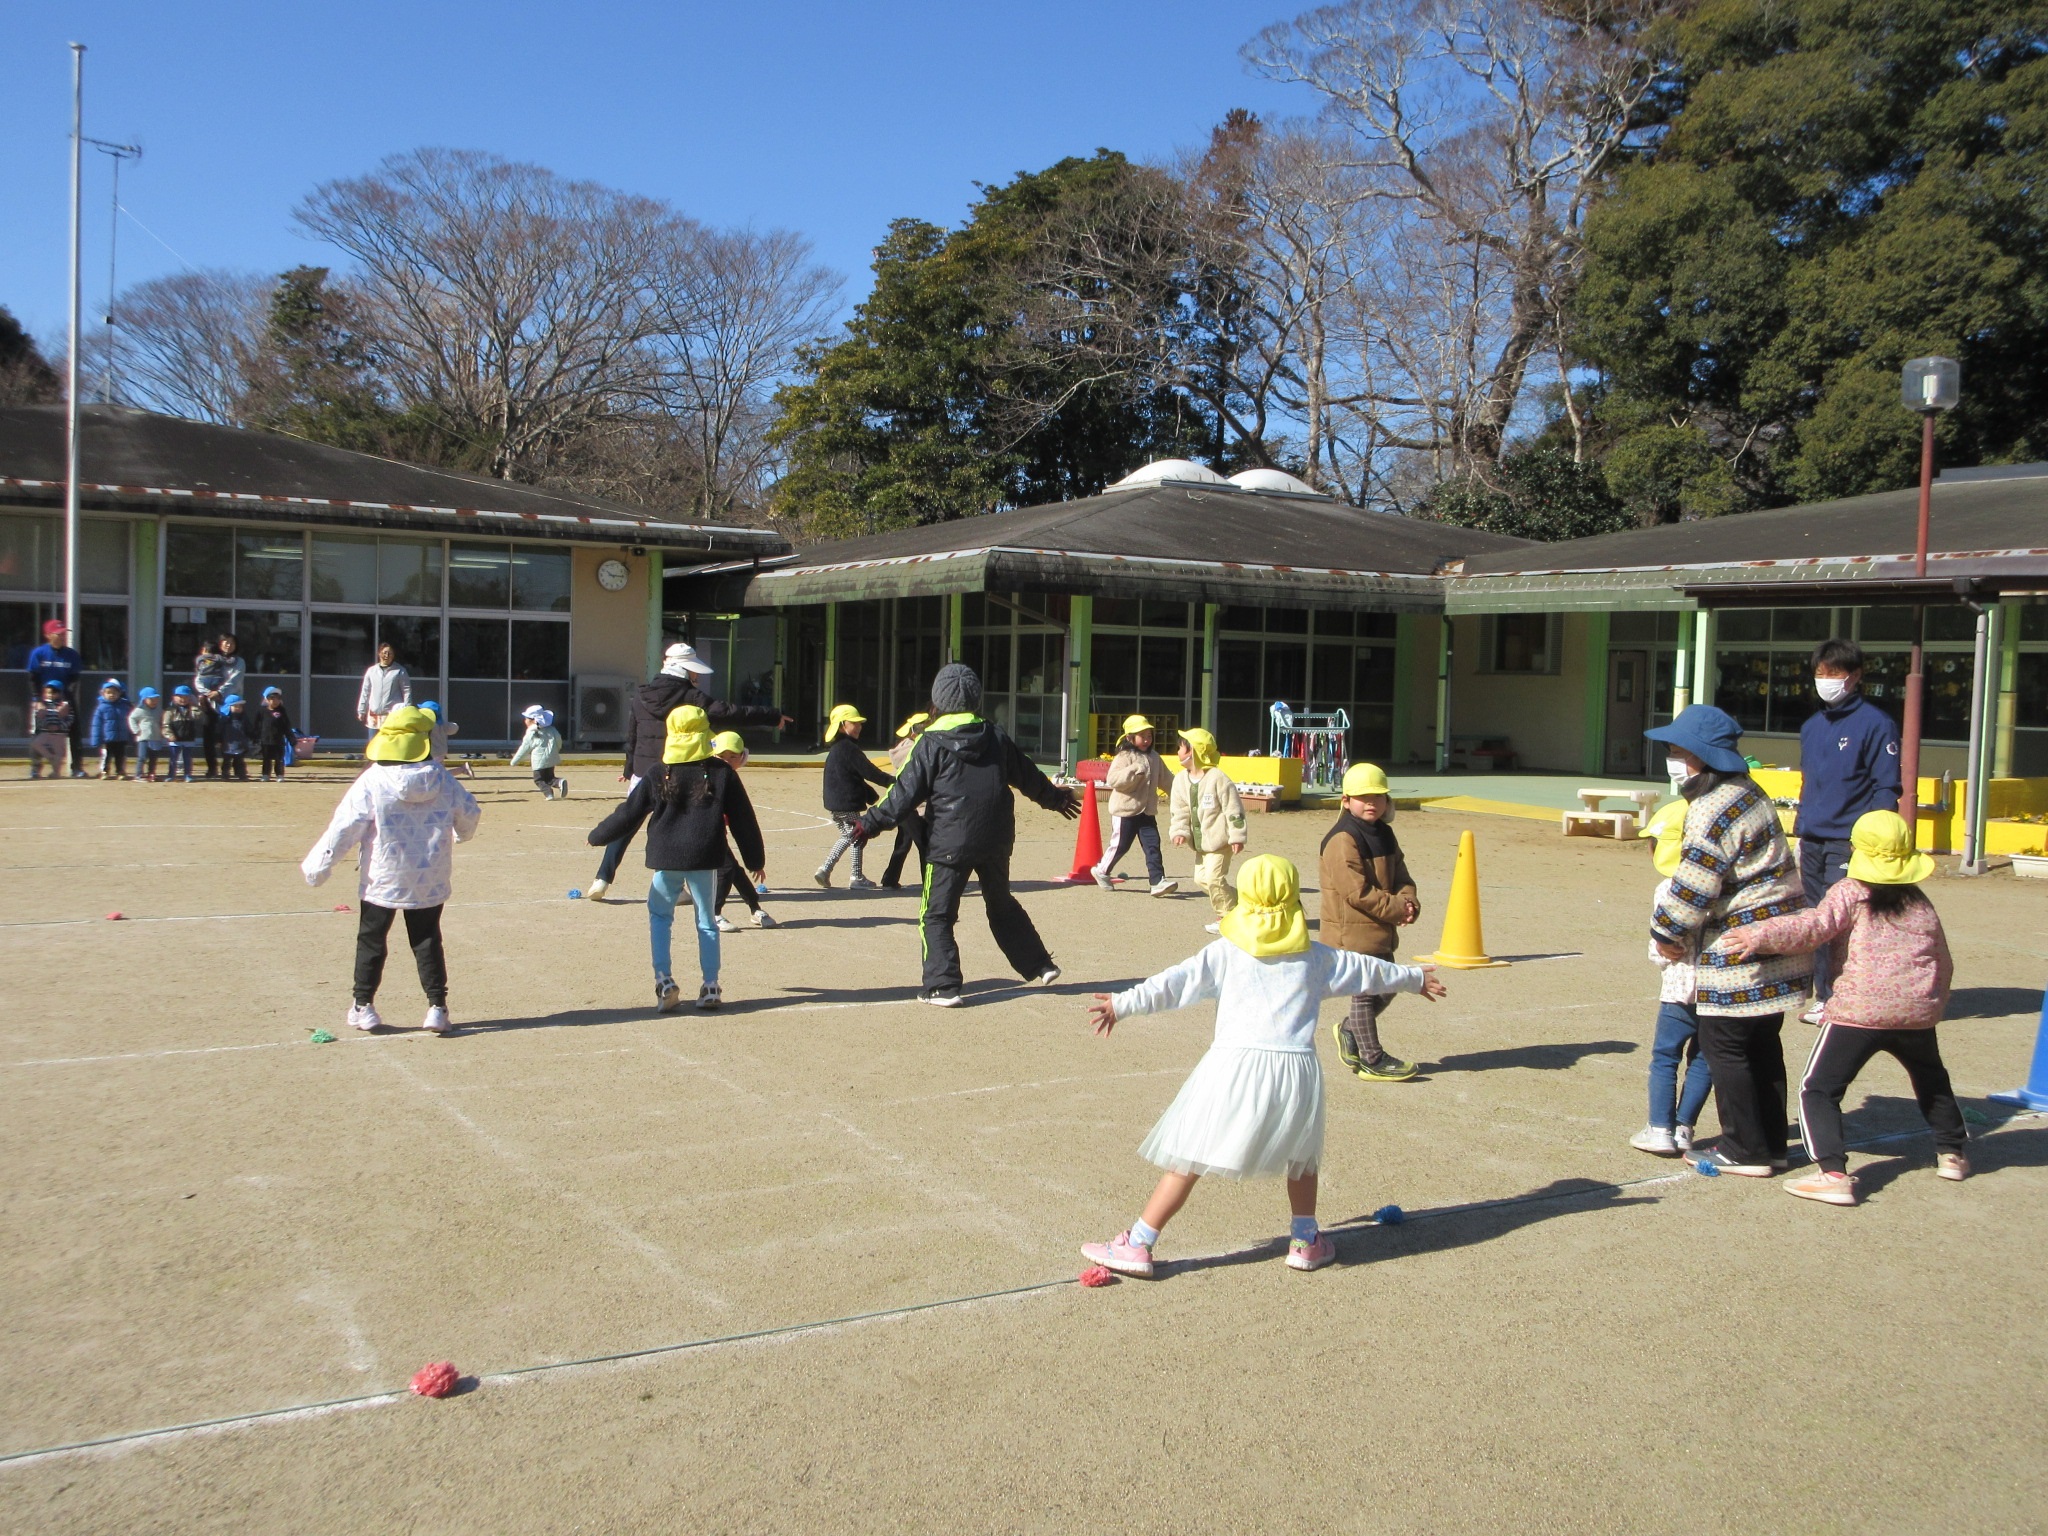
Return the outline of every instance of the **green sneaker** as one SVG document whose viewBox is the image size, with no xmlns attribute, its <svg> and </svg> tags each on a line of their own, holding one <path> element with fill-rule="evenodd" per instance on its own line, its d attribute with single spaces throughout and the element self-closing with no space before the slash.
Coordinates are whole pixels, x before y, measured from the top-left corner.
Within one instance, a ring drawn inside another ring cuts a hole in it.
<svg viewBox="0 0 2048 1536">
<path fill-rule="evenodd" d="M 1359 1055 L 1355 1038 L 1341 1022 L 1334 1022 L 1332 1026 L 1333 1037 L 1345 1067 L 1355 1073 L 1362 1073 L 1363 1063 Z"/>
<path fill-rule="evenodd" d="M 1415 1063 L 1401 1060 L 1389 1054 L 1383 1054 L 1375 1063 L 1360 1062 L 1352 1068 L 1355 1075 L 1366 1081 L 1404 1081 L 1417 1076 L 1418 1068 Z"/>
</svg>

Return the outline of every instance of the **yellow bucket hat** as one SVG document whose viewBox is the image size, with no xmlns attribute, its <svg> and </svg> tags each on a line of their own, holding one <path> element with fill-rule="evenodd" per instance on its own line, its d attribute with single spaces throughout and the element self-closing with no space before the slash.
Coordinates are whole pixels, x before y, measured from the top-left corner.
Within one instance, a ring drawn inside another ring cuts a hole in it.
<svg viewBox="0 0 2048 1536">
<path fill-rule="evenodd" d="M 1238 904 L 1219 921 L 1220 934 L 1256 959 L 1307 952 L 1310 941 L 1299 897 L 1300 877 L 1294 864 L 1278 855 L 1264 854 L 1249 859 L 1238 872 Z"/>
<path fill-rule="evenodd" d="M 719 754 L 729 752 L 746 755 L 747 750 L 743 738 L 736 732 L 720 732 L 712 738 L 710 746 L 712 754 Z"/>
<path fill-rule="evenodd" d="M 410 706 L 401 706 L 384 716 L 378 730 L 366 745 L 364 757 L 373 762 L 409 763 L 425 760 L 430 752 L 430 736 L 436 718 L 429 712 Z"/>
<path fill-rule="evenodd" d="M 828 727 L 825 733 L 825 738 L 828 742 L 833 739 L 845 723 L 865 723 L 865 718 L 854 705 L 846 704 L 833 706 L 828 718 Z"/>
<path fill-rule="evenodd" d="M 1341 786 L 1343 795 L 1353 797 L 1391 794 L 1389 783 L 1384 771 L 1380 766 L 1368 763 L 1356 763 L 1347 768 Z"/>
<path fill-rule="evenodd" d="M 1885 885 L 1919 884 L 1933 874 L 1936 866 L 1932 858 L 1915 850 L 1912 830 L 1897 812 L 1879 810 L 1865 813 L 1854 823 L 1850 837 L 1852 852 L 1846 872 L 1849 877 L 1868 884 Z"/>
<path fill-rule="evenodd" d="M 1202 728 L 1190 727 L 1179 732 L 1180 741 L 1188 747 L 1196 766 L 1204 769 L 1215 768 L 1220 761 L 1220 751 L 1212 733 Z"/>
<path fill-rule="evenodd" d="M 1126 717 L 1122 723 L 1121 734 L 1127 736 L 1140 732 L 1155 731 L 1156 727 L 1149 719 L 1141 714 L 1133 714 Z"/>
<path fill-rule="evenodd" d="M 711 755 L 712 747 L 708 716 L 700 706 L 684 705 L 672 710 L 666 718 L 666 740 L 662 758 L 664 764 L 681 764 L 703 760 Z"/>
<path fill-rule="evenodd" d="M 1685 800 L 1673 800 L 1655 812 L 1637 834 L 1639 838 L 1654 839 L 1652 858 L 1655 871 L 1667 878 L 1675 875 L 1680 865 L 1685 821 L 1688 805 Z"/>
<path fill-rule="evenodd" d="M 918 711 L 907 718 L 895 733 L 898 739 L 908 738 L 919 728 L 928 724 L 931 718 L 929 711 Z"/>
</svg>

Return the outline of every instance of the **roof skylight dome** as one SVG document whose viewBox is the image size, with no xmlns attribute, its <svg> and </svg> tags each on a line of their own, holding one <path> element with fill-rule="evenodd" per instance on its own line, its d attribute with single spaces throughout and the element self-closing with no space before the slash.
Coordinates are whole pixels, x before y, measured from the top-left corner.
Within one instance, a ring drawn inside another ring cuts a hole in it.
<svg viewBox="0 0 2048 1536">
<path fill-rule="evenodd" d="M 1132 472 L 1113 484 L 1109 489 L 1131 488 L 1170 482 L 1226 485 L 1231 483 L 1215 472 L 1190 460 L 1174 458 L 1151 462 Z"/>
<path fill-rule="evenodd" d="M 1296 477 L 1276 468 L 1261 467 L 1241 471 L 1228 477 L 1230 483 L 1247 490 L 1327 497 L 1324 493 Z"/>
</svg>

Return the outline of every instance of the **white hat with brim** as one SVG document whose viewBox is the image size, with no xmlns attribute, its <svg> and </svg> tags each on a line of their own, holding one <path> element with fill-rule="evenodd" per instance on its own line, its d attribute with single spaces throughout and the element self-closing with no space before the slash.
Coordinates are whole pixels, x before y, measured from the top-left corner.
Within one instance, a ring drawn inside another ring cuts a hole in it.
<svg viewBox="0 0 2048 1536">
<path fill-rule="evenodd" d="M 702 660 L 691 645 L 679 642 L 671 645 L 665 649 L 663 670 L 673 675 L 680 670 L 699 675 L 710 675 L 715 669 Z"/>
</svg>

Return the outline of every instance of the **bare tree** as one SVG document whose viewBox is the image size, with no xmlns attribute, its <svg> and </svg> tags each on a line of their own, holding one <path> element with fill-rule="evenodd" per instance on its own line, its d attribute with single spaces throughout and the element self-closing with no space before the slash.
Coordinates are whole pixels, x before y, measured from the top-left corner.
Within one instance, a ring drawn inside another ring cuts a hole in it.
<svg viewBox="0 0 2048 1536">
<path fill-rule="evenodd" d="M 216 423 L 239 425 L 251 369 L 263 335 L 271 281 L 259 274 L 203 269 L 147 280 L 126 290 L 116 302 L 121 363 L 122 394 L 127 400 L 163 412 Z"/>
<path fill-rule="evenodd" d="M 301 227 L 356 259 L 356 293 L 383 372 L 398 399 L 434 406 L 452 426 L 489 444 L 488 470 L 500 478 L 531 478 L 551 447 L 597 420 L 638 387 L 648 326 L 647 279 L 663 246 L 693 228 L 665 205 L 480 152 L 423 149 L 389 158 L 370 175 L 323 184 L 294 213 Z"/>
</svg>

